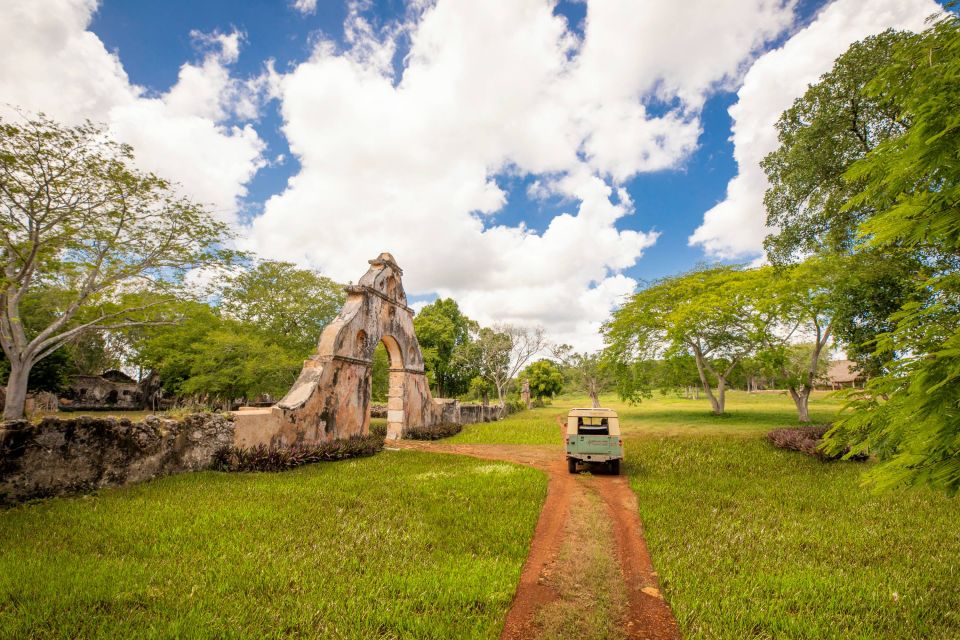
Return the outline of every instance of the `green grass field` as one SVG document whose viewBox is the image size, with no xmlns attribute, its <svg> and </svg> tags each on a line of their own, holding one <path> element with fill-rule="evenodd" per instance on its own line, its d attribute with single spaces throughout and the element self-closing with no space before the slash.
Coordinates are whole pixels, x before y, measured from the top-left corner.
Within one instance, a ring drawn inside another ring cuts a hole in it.
<svg viewBox="0 0 960 640">
<path fill-rule="evenodd" d="M 187 474 L 80 498 L 56 499 L 0 512 L 0 637 L 272 637 L 306 635 L 335 638 L 496 638 L 511 598 L 545 491 L 545 476 L 530 469 L 451 456 L 388 451 L 372 458 L 311 466 L 279 474 Z M 960 501 L 923 490 L 874 495 L 859 487 L 859 477 L 868 463 L 826 463 L 771 447 L 762 436 L 773 427 L 797 424 L 792 402 L 785 395 L 733 393 L 728 397 L 728 416 L 711 416 L 706 402 L 658 395 L 633 407 L 605 397 L 604 404 L 620 411 L 627 448 L 625 472 L 638 496 L 648 544 L 668 599 L 687 638 L 960 638 Z M 549 406 L 514 415 L 501 422 L 469 426 L 446 442 L 534 444 L 562 444 L 556 417 L 587 403 L 583 397 L 562 397 Z M 841 401 L 818 392 L 812 406 L 814 420 L 829 421 L 839 411 Z"/>
<path fill-rule="evenodd" d="M 511 415 L 501 421 L 466 425 L 459 434 L 442 440 L 446 443 L 463 443 L 468 444 L 487 443 L 510 444 L 563 444 L 563 437 L 555 417 L 564 411 L 561 407 L 569 403 L 558 403 L 546 407 L 538 408 Z"/>
<path fill-rule="evenodd" d="M 510 603 L 545 493 L 546 476 L 528 468 L 461 457 L 385 451 L 372 458 L 314 465 L 279 474 L 227 474 L 210 472 L 180 475 L 125 488 L 105 490 L 91 497 L 53 499 L 0 512 L 0 638 L 82 638 L 163 637 L 496 638 Z"/>
<path fill-rule="evenodd" d="M 764 638 L 960 638 L 960 501 L 924 490 L 875 495 L 860 487 L 859 478 L 867 463 L 824 463 L 798 453 L 776 450 L 762 436 L 773 427 L 797 424 L 794 405 L 786 395 L 733 392 L 728 396 L 726 417 L 711 416 L 707 401 L 657 395 L 633 407 L 606 396 L 602 404 L 618 410 L 627 445 L 625 470 L 638 497 L 647 540 L 665 592 L 686 638 L 721 639 Z M 467 442 L 559 444 L 562 440 L 554 418 L 575 406 L 588 406 L 584 397 L 561 397 L 545 408 L 519 414 L 498 423 L 466 426 L 457 439 Z M 817 392 L 811 406 L 813 420 L 827 422 L 835 417 L 843 402 L 830 394 Z"/>
</svg>

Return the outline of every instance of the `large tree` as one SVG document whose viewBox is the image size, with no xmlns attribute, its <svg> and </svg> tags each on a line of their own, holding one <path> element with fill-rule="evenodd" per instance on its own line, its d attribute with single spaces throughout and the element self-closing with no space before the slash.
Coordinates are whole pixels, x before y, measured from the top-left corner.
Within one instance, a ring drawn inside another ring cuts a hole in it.
<svg viewBox="0 0 960 640">
<path fill-rule="evenodd" d="M 892 317 L 896 327 L 879 339 L 880 350 L 901 355 L 888 364 L 888 373 L 875 379 L 854 399 L 854 412 L 840 421 L 827 437 L 829 448 L 838 452 L 850 445 L 852 454 L 869 450 L 880 455 L 882 463 L 870 470 L 868 478 L 878 486 L 924 483 L 955 493 L 960 489 L 960 151 L 960 120 L 957 109 L 960 99 L 960 17 L 951 11 L 929 29 L 897 45 L 891 53 L 892 59 L 866 88 L 866 95 L 892 101 L 899 119 L 910 124 L 904 133 L 881 143 L 848 171 L 848 179 L 858 188 L 849 200 L 849 208 L 872 207 L 876 212 L 859 226 L 859 235 L 869 247 L 881 250 L 891 248 L 913 250 L 930 268 L 930 277 L 918 288 L 914 298 Z"/>
<path fill-rule="evenodd" d="M 455 365 L 476 371 L 478 376 L 488 382 L 496 392 L 501 415 L 505 407 L 505 400 L 510 385 L 524 365 L 547 346 L 542 327 L 530 328 L 505 324 L 500 324 L 490 328 L 480 328 L 473 339 L 457 352 Z"/>
<path fill-rule="evenodd" d="M 715 414 L 723 414 L 728 378 L 738 363 L 759 348 L 771 323 L 771 316 L 763 310 L 764 274 L 759 270 L 743 270 L 732 267 L 713 267 L 663 279 L 636 293 L 616 312 L 604 328 L 607 357 L 624 369 L 644 371 L 646 363 L 681 354 L 693 355 L 700 382 Z M 618 390 L 623 397 L 632 398 L 646 391 L 651 380 L 650 376 L 634 374 L 629 379 L 633 382 L 628 389 L 618 383 Z"/>
<path fill-rule="evenodd" d="M 244 268 L 231 271 L 216 287 L 220 306 L 226 316 L 257 327 L 270 340 L 305 357 L 315 349 L 323 328 L 333 319 L 343 305 L 345 297 L 343 286 L 312 270 L 299 268 L 288 262 L 261 260 Z"/>
<path fill-rule="evenodd" d="M 234 401 L 254 399 L 261 394 L 280 395 L 289 389 L 302 365 L 303 355 L 301 347 L 287 345 L 283 335 L 278 336 L 257 324 L 223 316 L 223 310 L 204 303 L 187 301 L 176 307 L 177 322 L 148 328 L 131 333 L 130 339 L 134 352 L 131 363 L 152 372 L 166 392 L 179 396 L 190 396 L 209 403 L 230 406 Z"/>
<path fill-rule="evenodd" d="M 531 393 L 537 399 L 551 398 L 563 391 L 564 377 L 557 365 L 548 360 L 539 360 L 532 363 L 521 372 L 519 379 L 528 381 Z"/>
<path fill-rule="evenodd" d="M 146 291 L 175 295 L 186 271 L 202 266 L 223 263 L 227 254 L 217 248 L 227 235 L 227 227 L 213 218 L 203 207 L 180 196 L 168 181 L 135 168 L 132 148 L 113 142 L 103 127 L 90 123 L 65 127 L 42 115 L 34 117 L 22 114 L 16 122 L 0 119 L 0 261 L 4 272 L 0 286 L 0 344 L 10 364 L 4 419 L 22 418 L 30 371 L 34 365 L 83 332 L 110 330 L 165 320 L 162 301 L 140 295 Z M 40 286 L 55 292 L 61 306 L 54 320 L 35 331 L 28 331 L 22 319 L 24 299 Z"/>
<path fill-rule="evenodd" d="M 760 359 L 766 365 L 767 371 L 785 387 L 796 406 L 799 422 L 809 422 L 809 399 L 818 379 L 822 376 L 832 337 L 836 312 L 834 295 L 835 283 L 845 277 L 843 270 L 850 258 L 836 256 L 832 257 L 812 257 L 800 264 L 775 268 L 767 267 L 757 270 L 762 278 L 762 295 L 759 302 L 761 308 L 772 320 L 763 336 L 763 347 L 760 351 Z"/>
<path fill-rule="evenodd" d="M 847 171 L 884 142 L 904 134 L 912 117 L 898 108 L 889 92 L 868 92 L 865 87 L 890 64 L 897 46 L 912 39 L 908 32 L 887 31 L 853 44 L 828 71 L 783 113 L 776 124 L 780 145 L 761 162 L 771 185 L 764 198 L 768 225 L 775 230 L 764 242 L 770 262 L 780 266 L 801 262 L 811 254 L 831 259 L 827 269 L 808 269 L 809 287 L 823 300 L 823 280 L 830 279 L 832 315 L 829 328 L 864 372 L 875 376 L 881 371 L 885 357 L 873 355 L 877 336 L 890 329 L 889 315 L 908 300 L 921 266 L 915 253 L 892 246 L 867 248 L 858 232 L 859 225 L 877 212 L 877 203 L 870 199 L 851 200 L 865 185 L 864 177 L 853 178 Z M 811 354 L 813 364 L 819 356 Z"/>
<path fill-rule="evenodd" d="M 761 162 L 771 185 L 764 198 L 768 225 L 778 231 L 765 240 L 768 257 L 776 264 L 789 263 L 813 252 L 848 253 L 855 242 L 857 223 L 874 213 L 873 203 L 865 201 L 856 206 L 849 206 L 850 197 L 862 187 L 862 181 L 844 178 L 848 168 L 883 141 L 902 133 L 906 125 L 903 114 L 895 108 L 887 94 L 866 95 L 864 88 L 890 61 L 894 46 L 910 37 L 907 33 L 887 31 L 854 44 L 836 60 L 834 67 L 814 84 L 783 113 L 776 124 L 780 146 Z"/>
<path fill-rule="evenodd" d="M 478 329 L 477 323 L 463 314 L 454 300 L 441 298 L 423 307 L 414 319 L 414 326 L 417 338 L 423 352 L 426 370 L 440 397 L 453 396 L 467 392 L 473 372 L 468 368 L 457 366 L 454 356 L 456 350 L 469 342 L 471 338 L 471 333 Z"/>
<path fill-rule="evenodd" d="M 570 379 L 571 383 L 589 396 L 593 407 L 597 408 L 601 407 L 599 398 L 600 394 L 612 386 L 614 382 L 613 368 L 610 363 L 604 360 L 601 353 L 575 352 L 570 345 L 560 345 L 553 348 L 552 353 L 553 357 L 559 361 L 564 368 L 564 372 Z"/>
</svg>

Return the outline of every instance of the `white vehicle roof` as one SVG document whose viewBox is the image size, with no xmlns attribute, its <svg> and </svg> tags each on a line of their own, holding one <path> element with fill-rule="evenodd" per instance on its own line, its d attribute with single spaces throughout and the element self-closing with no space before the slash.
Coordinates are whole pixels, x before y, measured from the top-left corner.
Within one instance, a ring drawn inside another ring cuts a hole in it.
<svg viewBox="0 0 960 640">
<path fill-rule="evenodd" d="M 605 419 L 608 427 L 608 435 L 615 436 L 620 436 L 619 420 L 617 414 L 614 410 L 605 408 L 576 408 L 569 411 L 566 427 L 566 431 L 568 435 L 574 435 L 578 433 L 578 418 L 588 418 Z"/>
<path fill-rule="evenodd" d="M 614 410 L 607 408 L 574 408 L 569 411 L 568 417 L 592 416 L 605 417 L 616 417 L 617 415 Z"/>
</svg>

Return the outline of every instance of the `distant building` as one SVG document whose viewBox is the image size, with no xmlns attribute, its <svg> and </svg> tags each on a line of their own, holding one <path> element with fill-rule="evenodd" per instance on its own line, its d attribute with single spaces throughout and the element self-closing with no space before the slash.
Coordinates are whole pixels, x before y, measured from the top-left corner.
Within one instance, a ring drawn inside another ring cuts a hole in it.
<svg viewBox="0 0 960 640">
<path fill-rule="evenodd" d="M 867 379 L 859 369 L 859 365 L 855 362 L 850 360 L 836 360 L 830 362 L 826 373 L 821 383 L 822 387 L 834 390 L 856 387 L 862 388 Z"/>
<path fill-rule="evenodd" d="M 126 409 L 133 410 L 140 409 L 142 404 L 142 395 L 138 383 L 129 376 L 120 371 L 110 370 L 100 376 L 82 375 L 71 376 L 67 389 L 60 394 L 59 405 L 61 410 L 109 410 Z"/>
</svg>

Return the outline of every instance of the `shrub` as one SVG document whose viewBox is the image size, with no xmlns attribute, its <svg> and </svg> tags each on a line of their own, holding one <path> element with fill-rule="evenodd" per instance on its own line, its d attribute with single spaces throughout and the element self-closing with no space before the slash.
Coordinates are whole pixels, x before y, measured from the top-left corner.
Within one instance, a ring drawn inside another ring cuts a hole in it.
<svg viewBox="0 0 960 640">
<path fill-rule="evenodd" d="M 519 412 L 527 409 L 526 405 L 523 400 L 517 399 L 505 402 L 505 415 Z"/>
<path fill-rule="evenodd" d="M 829 424 L 798 427 L 779 428 L 769 432 L 767 436 L 768 441 L 776 447 L 783 449 L 798 451 L 822 460 L 837 460 L 843 457 L 849 451 L 844 451 L 832 455 L 825 452 L 820 448 L 824 434 L 831 428 Z M 867 455 L 857 455 L 849 459 L 862 460 L 867 459 Z"/>
<path fill-rule="evenodd" d="M 417 427 L 408 429 L 404 437 L 407 439 L 420 440 L 437 440 L 455 435 L 462 430 L 462 425 L 453 423 L 444 423 L 437 425 Z"/>
<path fill-rule="evenodd" d="M 371 424 L 369 428 L 370 437 L 378 437 L 380 440 L 384 440 L 386 437 L 388 428 L 386 424 Z"/>
<path fill-rule="evenodd" d="M 212 469 L 224 471 L 282 471 L 306 464 L 325 461 L 334 461 L 373 455 L 383 449 L 383 436 L 372 431 L 367 436 L 357 436 L 315 445 L 304 445 L 282 448 L 260 445 L 250 448 L 224 447 L 216 451 L 213 457 Z"/>
</svg>

